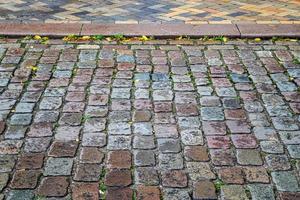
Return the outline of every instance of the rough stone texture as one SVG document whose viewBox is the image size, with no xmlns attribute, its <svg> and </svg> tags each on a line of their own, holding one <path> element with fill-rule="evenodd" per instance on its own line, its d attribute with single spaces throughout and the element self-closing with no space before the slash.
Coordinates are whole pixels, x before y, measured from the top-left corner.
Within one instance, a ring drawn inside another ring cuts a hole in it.
<svg viewBox="0 0 300 200">
<path fill-rule="evenodd" d="M 154 186 L 139 186 L 137 189 L 137 199 L 145 200 L 149 200 L 151 199 L 156 200 L 160 200 L 160 191 L 158 187 Z"/>
<path fill-rule="evenodd" d="M 201 182 L 196 182 L 193 187 L 193 199 L 217 199 L 217 194 L 216 196 L 215 188 L 212 182 L 208 181 L 199 181 Z"/>
<path fill-rule="evenodd" d="M 208 161 L 209 159 L 208 155 L 207 148 L 200 146 L 187 146 L 184 150 L 184 154 L 187 160 L 198 161 Z"/>
<path fill-rule="evenodd" d="M 140 168 L 136 168 L 135 173 L 135 179 L 136 183 L 140 184 L 149 185 L 158 185 L 159 183 L 158 171 L 151 167 L 138 167 Z"/>
<path fill-rule="evenodd" d="M 293 172 L 294 171 L 280 171 L 278 172 L 272 172 L 272 178 L 275 184 L 276 188 L 280 191 L 296 192 L 300 190 L 299 183 L 297 182 L 297 178 Z"/>
<path fill-rule="evenodd" d="M 247 196 L 245 189 L 244 190 L 243 186 L 237 185 L 224 185 L 226 186 L 222 186 L 221 191 L 221 199 L 225 199 L 240 200 L 248 200 L 249 198 Z"/>
<path fill-rule="evenodd" d="M 35 153 L 31 154 L 24 154 L 20 157 L 16 166 L 17 169 L 37 169 L 41 168 L 43 164 L 44 154 L 40 153 Z"/>
<path fill-rule="evenodd" d="M 147 150 L 139 150 L 134 152 L 134 164 L 137 166 L 151 166 L 155 165 L 155 156 L 154 152 Z"/>
<path fill-rule="evenodd" d="M 243 171 L 245 175 L 245 178 L 248 182 L 253 183 L 269 183 L 269 176 L 267 172 L 266 168 L 262 167 L 245 167 L 244 166 Z"/>
<path fill-rule="evenodd" d="M 128 170 L 123 170 L 113 169 L 108 172 L 105 177 L 105 184 L 109 186 L 127 186 L 131 184 L 132 182 L 131 176 L 131 172 Z"/>
<path fill-rule="evenodd" d="M 128 200 L 132 199 L 133 195 L 133 193 L 132 189 L 128 188 L 109 188 L 106 195 L 106 199 L 108 200 L 121 199 Z"/>
<path fill-rule="evenodd" d="M 248 186 L 249 189 L 252 197 L 252 199 L 257 200 L 265 200 L 269 199 L 271 200 L 275 200 L 274 193 L 271 186 L 270 185 L 260 184 L 253 184 Z"/>
<path fill-rule="evenodd" d="M 110 168 L 129 169 L 131 166 L 131 153 L 128 151 L 110 151 L 108 154 L 107 167 Z"/>
<path fill-rule="evenodd" d="M 238 167 L 228 167 L 226 168 L 221 168 L 218 170 L 218 174 L 222 181 L 229 184 L 242 184 L 244 183 L 244 179 L 242 169 Z"/>
<path fill-rule="evenodd" d="M 48 177 L 44 179 L 43 179 L 39 188 L 38 193 L 39 195 L 49 197 L 59 197 L 64 196 L 67 194 L 67 190 L 69 183 L 67 178 L 65 177 Z"/>
<path fill-rule="evenodd" d="M 45 166 L 44 174 L 47 175 L 70 175 L 71 173 L 73 163 L 73 159 L 69 158 L 49 158 L 46 163 Z"/>
<path fill-rule="evenodd" d="M 32 190 L 12 190 L 8 193 L 7 198 L 9 200 L 17 200 L 30 199 L 34 198 L 34 192 L 33 194 Z"/>
<path fill-rule="evenodd" d="M 162 184 L 167 187 L 186 187 L 187 185 L 187 177 L 185 173 L 181 171 L 170 171 L 162 174 Z"/>
<path fill-rule="evenodd" d="M 84 149 L 83 147 L 80 153 L 80 162 L 83 163 L 101 163 L 103 161 L 104 157 L 104 153 L 102 152 L 97 148 L 89 147 L 85 147 Z"/>
<path fill-rule="evenodd" d="M 20 171 L 16 171 L 11 181 L 11 185 L 10 183 L 11 188 L 18 189 L 33 189 L 36 187 L 38 180 L 39 175 L 40 177 L 41 172 L 37 170 L 27 170 L 23 171 L 24 170 Z"/>
<path fill-rule="evenodd" d="M 254 150 L 244 149 L 238 149 L 237 152 L 237 160 L 239 164 L 244 165 L 262 165 L 263 163 L 263 162 L 260 156 L 258 151 Z"/>
<path fill-rule="evenodd" d="M 5 173 L 1 173 L 0 176 L 0 191 L 4 190 L 3 189 L 6 185 L 8 183 L 9 175 Z"/>
<path fill-rule="evenodd" d="M 107 199 L 144 199 L 159 200 L 159 198 L 180 200 L 199 199 L 271 199 L 299 199 L 300 140 L 299 95 L 297 88 L 300 84 L 299 65 L 295 59 L 299 59 L 299 41 L 287 40 L 264 40 L 260 41 L 231 39 L 226 43 L 214 40 L 155 40 L 143 41 L 131 40 L 119 42 L 111 41 L 79 42 L 67 43 L 59 39 L 50 39 L 47 45 L 35 40 L 19 40 L 6 38 L 0 41 L 0 189 L 3 194 L 0 199 L 33 199 L 41 196 L 50 199 L 103 199 L 105 194 Z M 38 69 L 30 67 L 36 65 Z"/>
<path fill-rule="evenodd" d="M 78 144 L 76 141 L 64 142 L 59 141 L 55 141 L 51 146 L 50 149 L 49 156 L 58 157 L 73 157 L 75 156 Z"/>
<path fill-rule="evenodd" d="M 74 184 L 73 183 L 71 190 L 72 188 L 72 198 L 75 199 L 83 199 L 88 197 L 89 198 L 94 199 L 98 199 L 99 197 L 98 191 L 100 190 L 98 188 L 99 184 L 97 183 L 90 183 L 82 182 L 78 182 Z"/>
</svg>

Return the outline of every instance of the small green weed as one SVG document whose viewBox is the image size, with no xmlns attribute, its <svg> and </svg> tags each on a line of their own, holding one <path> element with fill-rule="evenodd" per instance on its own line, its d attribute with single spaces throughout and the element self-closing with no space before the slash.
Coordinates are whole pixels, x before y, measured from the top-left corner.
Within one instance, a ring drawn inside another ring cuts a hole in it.
<svg viewBox="0 0 300 200">
<path fill-rule="evenodd" d="M 119 33 L 114 35 L 111 37 L 118 41 L 126 40 L 125 39 L 125 38 L 123 34 Z"/>
<path fill-rule="evenodd" d="M 104 183 L 104 179 L 106 174 L 106 172 L 105 168 L 102 168 L 100 175 L 99 191 L 100 195 L 100 199 L 104 199 L 103 200 L 106 198 L 106 193 L 107 187 Z"/>
<path fill-rule="evenodd" d="M 137 197 L 135 192 L 134 191 L 132 198 L 132 200 L 137 200 Z"/>
<path fill-rule="evenodd" d="M 297 161 L 298 160 L 292 159 L 291 158 L 290 163 L 293 167 L 296 167 Z"/>
<path fill-rule="evenodd" d="M 218 179 L 218 181 L 217 179 L 214 183 L 215 188 L 217 192 L 220 192 L 222 186 L 226 185 L 225 184 L 223 181 Z"/>
<path fill-rule="evenodd" d="M 293 63 L 296 64 L 300 64 L 300 60 L 296 58 L 294 60 L 293 58 Z"/>
<path fill-rule="evenodd" d="M 69 35 L 64 37 L 62 40 L 66 42 L 72 41 L 76 41 L 79 37 L 79 36 L 72 34 Z"/>
<path fill-rule="evenodd" d="M 105 36 L 103 35 L 96 35 L 92 36 L 92 39 L 95 40 L 104 40 L 105 38 Z"/>
<path fill-rule="evenodd" d="M 83 115 L 81 118 L 81 120 L 83 123 L 90 119 L 92 117 L 89 115 Z"/>
<path fill-rule="evenodd" d="M 228 38 L 223 36 L 216 36 L 218 37 L 214 37 L 213 40 L 217 41 L 226 42 L 228 41 Z"/>
</svg>

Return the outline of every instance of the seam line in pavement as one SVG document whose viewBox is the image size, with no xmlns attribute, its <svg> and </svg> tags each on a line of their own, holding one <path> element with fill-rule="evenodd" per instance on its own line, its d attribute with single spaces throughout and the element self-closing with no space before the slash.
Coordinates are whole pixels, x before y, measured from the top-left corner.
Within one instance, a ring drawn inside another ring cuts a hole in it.
<svg viewBox="0 0 300 200">
<path fill-rule="evenodd" d="M 82 32 L 84 24 L 81 24 L 79 35 L 81 36 L 82 34 Z"/>
<path fill-rule="evenodd" d="M 240 30 L 238 24 L 235 24 L 236 27 L 240 35 L 239 37 L 242 37 L 241 31 Z"/>
</svg>

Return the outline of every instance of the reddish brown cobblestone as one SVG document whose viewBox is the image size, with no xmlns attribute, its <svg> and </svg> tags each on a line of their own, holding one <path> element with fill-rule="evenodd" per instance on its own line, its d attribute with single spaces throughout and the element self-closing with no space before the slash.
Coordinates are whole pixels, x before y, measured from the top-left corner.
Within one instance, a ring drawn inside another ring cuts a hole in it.
<svg viewBox="0 0 300 200">
<path fill-rule="evenodd" d="M 74 185 L 72 185 L 72 198 L 75 199 L 83 200 L 88 199 L 97 199 L 99 198 L 99 194 L 98 184 L 96 183 L 76 182 L 78 183 L 74 183 Z"/>
<path fill-rule="evenodd" d="M 180 199 L 184 200 L 201 199 L 244 199 L 275 200 L 298 199 L 300 191 L 299 179 L 300 153 L 299 95 L 300 67 L 299 42 L 294 40 L 230 40 L 226 43 L 216 40 L 189 40 L 113 41 L 66 43 L 60 39 L 50 39 L 47 44 L 40 44 L 36 40 L 13 39 L 0 39 L 0 199 L 16 199 L 20 196 L 29 199 L 43 197 L 48 198 L 85 200 L 90 199 L 131 200 L 135 198 L 139 200 Z"/>
<path fill-rule="evenodd" d="M 112 189 L 108 189 L 106 197 L 107 200 L 113 200 L 118 199 L 127 200 L 131 200 L 133 197 L 133 193 L 132 189 L 128 188 L 120 188 L 116 189 L 110 188 Z"/>
<path fill-rule="evenodd" d="M 44 179 L 43 179 L 39 188 L 38 193 L 39 195 L 43 196 L 52 197 L 56 197 L 65 196 L 67 193 L 67 189 L 69 184 L 67 178 L 65 177 L 48 177 Z"/>
<path fill-rule="evenodd" d="M 158 187 L 154 186 L 139 186 L 137 189 L 137 199 L 142 200 L 160 200 L 160 189 Z"/>
</svg>

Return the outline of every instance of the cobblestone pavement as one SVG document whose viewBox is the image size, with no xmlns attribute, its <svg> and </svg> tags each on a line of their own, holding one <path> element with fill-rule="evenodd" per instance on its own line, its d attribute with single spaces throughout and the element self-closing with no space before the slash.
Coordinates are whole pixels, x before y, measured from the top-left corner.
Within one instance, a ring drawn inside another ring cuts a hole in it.
<svg viewBox="0 0 300 200">
<path fill-rule="evenodd" d="M 222 45 L 218 42 L 205 42 L 198 40 L 158 40 L 143 42 L 135 41 L 119 44 L 106 42 L 94 44 L 64 44 L 62 40 L 50 40 L 48 45 L 13 39 L 1 39 L 0 44 L 0 191 L 0 199 L 5 197 L 9 200 L 46 199 L 102 199 L 105 193 L 107 200 L 129 200 L 133 199 L 146 200 L 163 200 L 214 199 L 241 199 L 268 200 L 276 199 L 291 200 L 300 198 L 299 174 L 300 170 L 300 96 L 299 92 L 300 80 L 300 42 L 290 41 L 264 41 L 257 43 L 249 41 L 233 40 Z"/>
<path fill-rule="evenodd" d="M 177 23 L 234 23 L 244 21 L 263 23 L 300 23 L 300 16 L 299 12 L 300 2 L 297 0 L 273 0 L 269 1 L 261 0 L 241 0 L 237 1 L 233 0 L 187 0 L 116 0 L 94 1 L 91 0 L 73 1 L 63 1 L 59 0 L 49 1 L 44 0 L 40 1 L 32 0 L 10 1 L 5 0 L 0 0 L 0 20 L 31 21 L 43 21 L 47 22 L 62 21 L 81 21 L 97 23 L 148 23 L 150 22 Z"/>
</svg>

